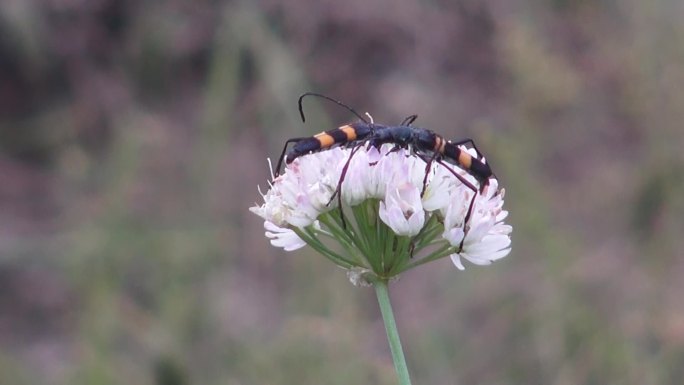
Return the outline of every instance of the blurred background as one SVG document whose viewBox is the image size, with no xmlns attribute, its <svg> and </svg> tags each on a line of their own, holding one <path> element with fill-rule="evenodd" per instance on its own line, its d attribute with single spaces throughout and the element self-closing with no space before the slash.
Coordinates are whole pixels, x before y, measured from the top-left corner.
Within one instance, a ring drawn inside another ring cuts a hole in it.
<svg viewBox="0 0 684 385">
<path fill-rule="evenodd" d="M 392 125 L 415 112 L 418 124 L 454 139 L 472 137 L 488 158 L 506 189 L 509 221 L 514 227 L 512 255 L 488 267 L 469 266 L 461 273 L 445 259 L 411 271 L 390 287 L 412 377 L 417 384 L 678 384 L 684 376 L 684 263 L 682 252 L 684 201 L 684 3 L 677 0 L 390 1 L 220 1 L 6 0 L 0 3 L 0 384 L 395 384 L 396 380 L 373 290 L 352 287 L 343 272 L 307 248 L 289 254 L 268 245 L 260 219 L 246 209 L 261 200 L 256 185 L 268 186 L 267 157 L 277 158 L 286 138 L 310 135 L 355 119 L 344 109 L 309 99 L 307 124 L 300 123 L 296 98 L 305 91 L 323 92 Z"/>
</svg>

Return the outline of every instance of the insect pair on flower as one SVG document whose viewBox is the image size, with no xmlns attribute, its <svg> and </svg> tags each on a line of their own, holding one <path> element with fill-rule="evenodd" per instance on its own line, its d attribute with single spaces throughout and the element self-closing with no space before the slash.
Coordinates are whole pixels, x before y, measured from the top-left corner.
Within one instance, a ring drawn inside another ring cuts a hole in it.
<svg viewBox="0 0 684 385">
<path fill-rule="evenodd" d="M 378 277 L 387 278 L 429 261 L 449 256 L 458 268 L 463 269 L 462 257 L 476 264 L 488 264 L 507 255 L 510 250 L 511 227 L 503 222 L 508 212 L 502 209 L 504 193 L 486 161 L 470 139 L 452 142 L 429 130 L 412 126 L 416 116 L 409 116 L 398 126 L 381 125 L 367 120 L 348 106 L 322 95 L 308 93 L 299 98 L 299 107 L 303 121 L 302 99 L 310 95 L 319 96 L 345 107 L 361 120 L 313 136 L 288 140 L 279 159 L 269 190 L 263 195 L 264 203 L 250 209 L 265 220 L 266 235 L 274 246 L 292 250 L 309 245 L 338 264 L 353 271 L 370 272 Z M 328 240 L 337 242 L 345 252 L 331 249 Z M 288 151 L 290 142 L 295 145 Z M 283 162 L 286 168 L 280 172 Z"/>
</svg>

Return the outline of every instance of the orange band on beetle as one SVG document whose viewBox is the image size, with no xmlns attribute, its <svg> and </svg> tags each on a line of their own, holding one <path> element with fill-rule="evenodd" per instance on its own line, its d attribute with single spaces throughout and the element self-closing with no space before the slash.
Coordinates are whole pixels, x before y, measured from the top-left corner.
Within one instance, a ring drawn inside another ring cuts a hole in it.
<svg viewBox="0 0 684 385">
<path fill-rule="evenodd" d="M 332 146 L 335 142 L 333 137 L 325 132 L 320 132 L 322 133 L 317 134 L 314 136 L 320 143 L 321 148 L 326 148 Z"/>
<path fill-rule="evenodd" d="M 460 165 L 467 169 L 470 169 L 472 164 L 472 156 L 470 155 L 465 151 L 461 150 L 460 155 L 459 153 L 458 161 Z"/>
<path fill-rule="evenodd" d="M 348 141 L 353 141 L 357 138 L 356 134 L 356 130 L 351 126 L 349 125 L 345 125 L 338 128 L 345 133 Z"/>
</svg>

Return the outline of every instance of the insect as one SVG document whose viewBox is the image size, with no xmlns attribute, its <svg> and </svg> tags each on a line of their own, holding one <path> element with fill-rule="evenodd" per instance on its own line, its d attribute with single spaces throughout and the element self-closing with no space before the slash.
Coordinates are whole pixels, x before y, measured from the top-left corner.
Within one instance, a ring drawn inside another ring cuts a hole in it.
<svg viewBox="0 0 684 385">
<path fill-rule="evenodd" d="M 299 157 L 314 152 L 322 151 L 337 146 L 345 146 L 353 148 L 343 169 L 336 189 L 329 203 L 337 196 L 339 205 L 341 207 L 340 191 L 351 160 L 357 150 L 363 146 L 379 148 L 385 143 L 392 143 L 396 146 L 391 151 L 410 148 L 411 152 L 426 162 L 426 171 L 421 195 L 425 193 L 430 168 L 433 163 L 441 164 L 473 192 L 482 192 L 489 183 L 489 179 L 496 177 L 471 138 L 453 142 L 428 129 L 417 127 L 410 125 L 416 120 L 417 115 L 409 115 L 398 126 L 383 125 L 369 121 L 352 108 L 343 103 L 322 94 L 308 92 L 301 95 L 298 101 L 299 112 L 304 123 L 305 118 L 302 106 L 303 99 L 308 96 L 319 97 L 342 106 L 359 118 L 360 121 L 344 125 L 334 129 L 322 132 L 313 136 L 287 139 L 275 170 L 275 177 L 279 175 L 283 162 L 289 164 Z M 455 164 L 479 181 L 479 188 L 448 166 L 444 162 Z M 474 204 L 476 193 L 470 203 L 464 223 L 468 223 Z M 475 150 L 477 156 L 473 156 L 458 146 L 468 145 Z M 288 146 L 294 142 L 294 146 L 288 151 Z"/>
</svg>

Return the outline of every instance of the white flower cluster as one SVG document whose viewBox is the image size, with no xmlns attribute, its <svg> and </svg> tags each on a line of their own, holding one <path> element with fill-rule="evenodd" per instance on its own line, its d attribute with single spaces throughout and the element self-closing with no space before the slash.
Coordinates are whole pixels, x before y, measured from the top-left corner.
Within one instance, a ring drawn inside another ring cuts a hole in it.
<svg viewBox="0 0 684 385">
<path fill-rule="evenodd" d="M 344 207 L 355 206 L 370 198 L 380 200 L 378 217 L 399 236 L 417 236 L 432 216 L 437 215 L 444 228 L 442 236 L 453 248 L 452 261 L 460 269 L 464 268 L 460 258 L 464 258 L 475 264 L 483 265 L 504 257 L 509 253 L 511 227 L 503 222 L 508 213 L 503 208 L 504 190 L 499 190 L 496 179 L 491 179 L 482 193 L 472 191 L 449 171 L 447 166 L 477 187 L 479 184 L 476 179 L 456 166 L 433 163 L 427 171 L 425 161 L 403 149 L 395 151 L 390 143 L 379 150 L 362 146 L 353 149 L 338 147 L 296 158 L 272 183 L 267 193 L 263 194 L 264 204 L 249 209 L 265 220 L 266 235 L 273 245 L 289 251 L 302 247 L 306 244 L 291 228 L 318 227 L 317 217 L 338 207 L 338 198 L 331 199 L 337 188 L 345 165 L 354 151 L 342 184 L 341 199 Z M 466 223 L 466 217 L 474 194 L 475 199 L 470 216 Z"/>
</svg>

